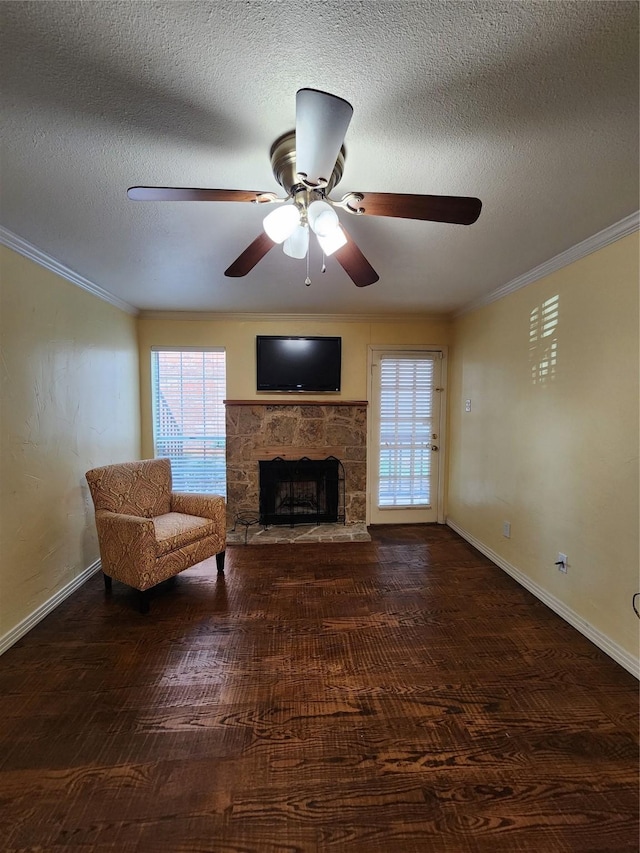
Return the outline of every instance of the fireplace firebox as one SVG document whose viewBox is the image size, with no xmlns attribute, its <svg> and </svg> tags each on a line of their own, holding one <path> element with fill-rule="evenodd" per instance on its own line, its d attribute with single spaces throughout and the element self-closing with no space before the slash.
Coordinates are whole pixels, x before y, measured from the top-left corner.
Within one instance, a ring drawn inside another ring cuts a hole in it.
<svg viewBox="0 0 640 853">
<path fill-rule="evenodd" d="M 296 460 L 286 460 L 280 457 L 270 460 L 259 460 L 259 484 L 260 496 L 259 503 L 260 523 L 264 525 L 283 525 L 332 523 L 339 522 L 346 523 L 345 506 L 345 470 L 340 460 L 331 456 L 321 460 L 312 460 L 306 457 Z"/>
</svg>

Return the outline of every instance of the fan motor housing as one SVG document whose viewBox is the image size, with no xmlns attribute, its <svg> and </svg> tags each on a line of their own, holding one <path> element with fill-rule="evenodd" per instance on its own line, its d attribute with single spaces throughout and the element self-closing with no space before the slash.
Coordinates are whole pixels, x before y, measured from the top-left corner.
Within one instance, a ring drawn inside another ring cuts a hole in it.
<svg viewBox="0 0 640 853">
<path fill-rule="evenodd" d="M 295 131 L 291 131 L 277 139 L 272 145 L 270 153 L 271 166 L 275 179 L 288 195 L 292 195 L 299 189 L 304 189 L 303 185 L 298 181 L 296 169 Z M 342 145 L 332 173 L 324 192 L 327 194 L 338 184 L 343 175 L 346 153 L 345 147 Z"/>
</svg>

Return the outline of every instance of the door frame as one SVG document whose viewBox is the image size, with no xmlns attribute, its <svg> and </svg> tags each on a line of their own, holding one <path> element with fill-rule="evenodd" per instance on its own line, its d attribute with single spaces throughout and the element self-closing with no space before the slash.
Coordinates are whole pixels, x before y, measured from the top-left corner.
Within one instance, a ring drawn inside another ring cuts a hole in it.
<svg viewBox="0 0 640 853">
<path fill-rule="evenodd" d="M 439 462 L 438 467 L 436 512 L 438 524 L 445 524 L 445 485 L 446 481 L 445 470 L 447 468 L 446 439 L 448 400 L 447 388 L 448 370 L 448 349 L 447 345 L 405 344 L 369 344 L 367 356 L 367 397 L 370 415 L 367 419 L 367 451 L 366 458 L 367 481 L 366 524 L 370 524 L 371 514 L 372 490 L 371 485 L 373 481 L 372 472 L 379 462 L 375 450 L 377 443 L 374 435 L 373 390 L 373 360 L 375 354 L 397 352 L 442 352 L 440 385 L 442 389 L 440 402 L 439 409 Z"/>
</svg>

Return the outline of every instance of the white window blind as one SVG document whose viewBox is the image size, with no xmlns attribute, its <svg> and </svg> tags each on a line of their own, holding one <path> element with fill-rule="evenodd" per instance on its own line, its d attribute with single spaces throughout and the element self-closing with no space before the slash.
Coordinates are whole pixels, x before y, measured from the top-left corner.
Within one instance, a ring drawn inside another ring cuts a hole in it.
<svg viewBox="0 0 640 853">
<path fill-rule="evenodd" d="M 434 361 L 438 354 L 427 353 L 423 354 L 380 356 L 380 422 L 379 483 L 378 506 L 383 507 L 429 507 L 431 498 L 431 440 L 433 414 L 432 410 L 434 367 Z"/>
<path fill-rule="evenodd" d="M 152 389 L 154 452 L 157 457 L 170 457 L 172 464 L 173 489 L 178 491 L 226 494 L 225 412 L 226 378 L 225 351 L 218 349 L 169 349 L 153 348 L 152 353 Z"/>
</svg>

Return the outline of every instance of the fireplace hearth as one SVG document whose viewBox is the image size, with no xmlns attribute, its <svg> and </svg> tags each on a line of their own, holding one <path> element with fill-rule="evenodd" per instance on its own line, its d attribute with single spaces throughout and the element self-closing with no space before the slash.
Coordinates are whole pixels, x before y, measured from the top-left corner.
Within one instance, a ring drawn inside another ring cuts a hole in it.
<svg viewBox="0 0 640 853">
<path fill-rule="evenodd" d="M 266 525 L 322 524 L 340 522 L 345 523 L 345 477 L 343 464 L 336 458 L 331 456 L 324 459 L 310 459 L 305 457 L 297 460 L 286 460 L 280 457 L 270 460 L 259 460 L 259 505 L 260 523 Z"/>
</svg>

